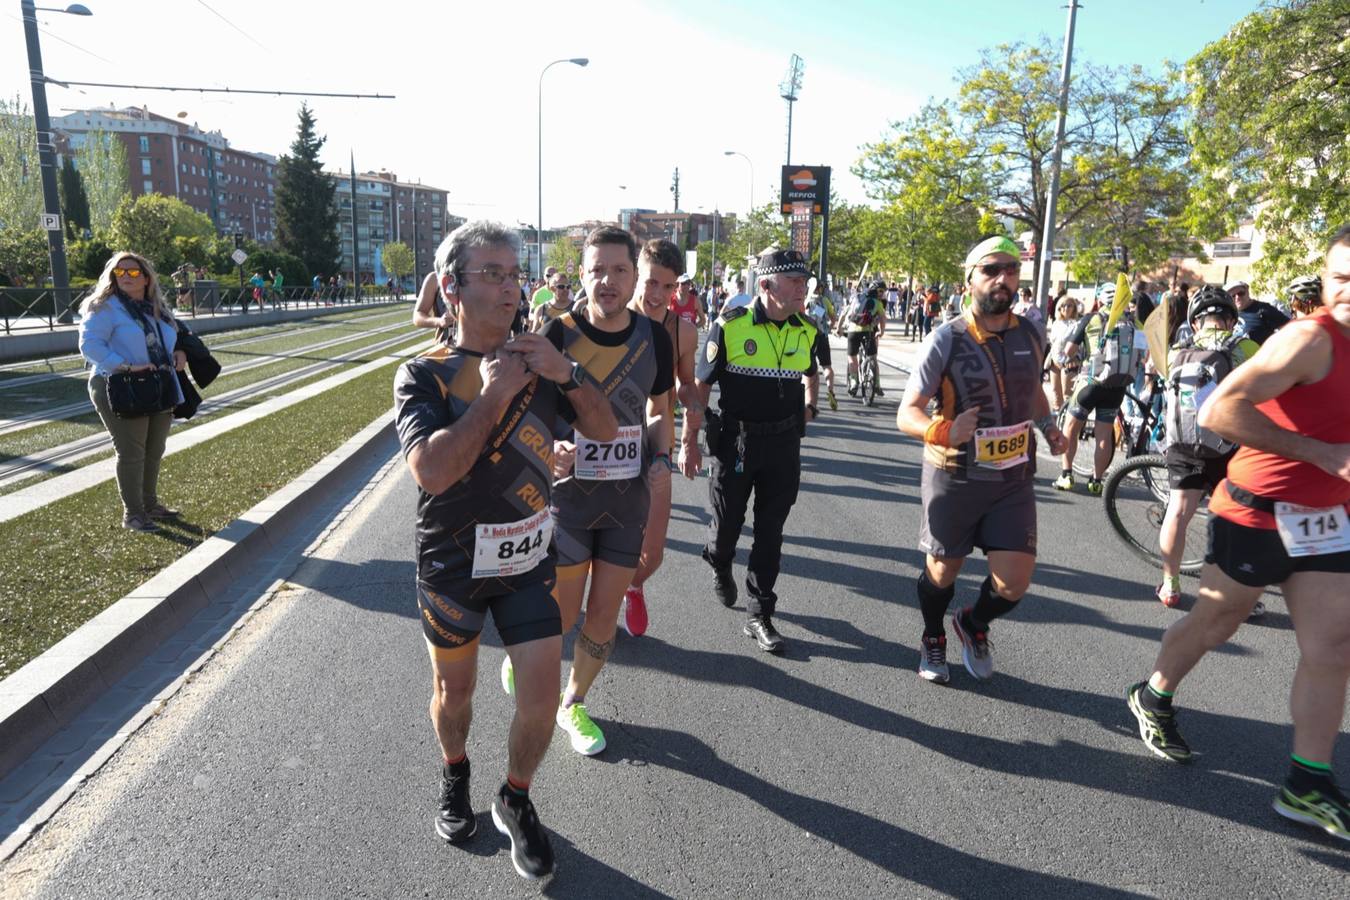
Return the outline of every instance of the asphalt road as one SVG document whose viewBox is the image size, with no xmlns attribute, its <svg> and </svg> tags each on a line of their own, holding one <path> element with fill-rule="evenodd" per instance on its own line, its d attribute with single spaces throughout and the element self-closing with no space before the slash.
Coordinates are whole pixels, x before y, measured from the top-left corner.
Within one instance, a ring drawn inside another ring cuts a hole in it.
<svg viewBox="0 0 1350 900">
<path fill-rule="evenodd" d="M 1289 620 L 1276 596 L 1263 623 L 1248 626 L 1193 674 L 1179 698 L 1186 735 L 1202 756 L 1186 768 L 1145 753 L 1122 697 L 1126 685 L 1147 675 L 1162 631 L 1177 615 L 1150 598 L 1153 575 L 1109 534 L 1099 499 L 1050 490 L 1053 467 L 1042 461 L 1039 480 L 1041 561 L 1033 589 L 1017 611 L 991 629 L 998 674 L 977 684 L 956 663 L 950 687 L 917 679 L 918 445 L 896 433 L 893 415 L 904 377 L 890 371 L 883 405 L 870 411 L 847 399 L 812 429 L 803 449 L 803 490 L 787 526 L 778 624 L 791 646 L 782 658 L 763 655 L 739 632 L 743 611 L 726 611 L 711 597 L 709 571 L 696 555 L 705 533 L 706 481 L 677 481 L 665 566 L 648 585 L 652 630 L 639 640 L 623 635 L 588 704 L 610 742 L 599 758 L 579 758 L 559 732 L 531 791 L 558 855 L 558 871 L 544 893 L 562 897 L 880 897 L 1345 896 L 1350 857 L 1345 846 L 1290 825 L 1269 809 L 1288 754 L 1287 694 L 1296 652 Z M 501 647 L 491 629 L 485 636 L 470 747 L 480 831 L 466 848 L 451 848 L 433 835 L 438 755 L 427 713 L 430 679 L 413 596 L 412 480 L 397 466 L 274 599 L 0 871 L 0 894 L 42 897 L 529 896 L 539 891 L 516 876 L 486 810 L 503 773 L 510 702 L 497 685 Z M 975 557 L 959 583 L 957 603 L 971 602 L 986 566 Z M 1350 773 L 1350 745 L 1340 742 L 1339 769 Z"/>
</svg>

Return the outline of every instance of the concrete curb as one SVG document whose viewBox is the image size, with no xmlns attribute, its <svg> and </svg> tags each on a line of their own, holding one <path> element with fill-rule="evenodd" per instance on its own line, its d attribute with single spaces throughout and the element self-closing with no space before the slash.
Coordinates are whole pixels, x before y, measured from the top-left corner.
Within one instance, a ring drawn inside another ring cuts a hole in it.
<svg viewBox="0 0 1350 900">
<path fill-rule="evenodd" d="M 270 495 L 218 532 L 0 683 L 0 779 L 19 766 L 31 754 L 190 619 L 228 589 L 240 572 L 302 518 L 317 496 L 339 485 L 347 475 L 376 456 L 396 450 L 391 411 L 381 416 L 283 488 Z"/>
</svg>

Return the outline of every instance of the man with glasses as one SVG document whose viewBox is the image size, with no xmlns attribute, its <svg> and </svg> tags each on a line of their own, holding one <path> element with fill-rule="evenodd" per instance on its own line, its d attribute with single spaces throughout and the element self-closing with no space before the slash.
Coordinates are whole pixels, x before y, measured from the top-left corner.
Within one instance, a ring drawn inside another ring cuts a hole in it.
<svg viewBox="0 0 1350 900">
<path fill-rule="evenodd" d="M 924 623 L 919 669 L 920 678 L 935 683 L 949 682 L 944 618 L 955 592 L 955 581 L 966 559 L 977 546 L 986 553 L 990 573 L 981 586 L 977 601 L 953 615 L 953 624 L 963 647 L 963 664 L 978 681 L 992 677 L 992 652 L 987 637 L 990 622 L 1011 611 L 1029 588 L 1035 564 L 1037 532 L 1034 484 L 1036 449 L 1033 427 L 1043 433 L 1053 453 L 1062 452 L 1064 439 L 1054 421 L 1040 381 L 1046 346 L 1038 329 L 1011 311 L 1020 272 L 1020 247 L 1005 237 L 992 237 L 976 245 L 966 259 L 967 280 L 974 302 L 960 317 L 938 326 L 924 342 L 897 414 L 899 430 L 924 442 L 921 482 L 922 520 L 919 547 L 926 555 L 926 564 L 918 579 L 917 594 Z M 936 415 L 930 418 L 928 406 L 937 399 Z"/>
<path fill-rule="evenodd" d="M 550 283 L 558 272 L 557 268 L 549 265 L 545 270 L 543 278 L 540 282 L 540 286 L 532 294 L 530 303 L 532 309 L 536 309 L 542 305 L 551 301 L 553 297 Z"/>
<path fill-rule="evenodd" d="M 550 299 L 543 304 L 535 306 L 531 314 L 530 331 L 541 332 L 547 324 L 570 310 L 572 306 L 571 286 L 565 273 L 556 273 L 551 276 L 548 288 Z"/>
<path fill-rule="evenodd" d="M 1224 290 L 1233 301 L 1238 311 L 1239 321 L 1234 333 L 1238 336 L 1252 340 L 1259 345 L 1263 344 L 1270 336 L 1290 321 L 1288 317 L 1272 304 L 1251 298 L 1249 285 L 1241 281 L 1226 284 Z"/>
<path fill-rule="evenodd" d="M 509 734 L 507 775 L 490 808 L 495 826 L 510 839 L 513 866 L 524 878 L 541 878 L 553 871 L 553 852 L 528 795 L 529 784 L 551 741 L 561 652 L 561 617 L 550 590 L 556 576 L 550 510 L 553 430 L 562 418 L 599 440 L 613 440 L 618 426 L 603 394 L 583 377 L 581 367 L 544 336 L 529 334 L 507 341 L 519 299 L 517 234 L 500 224 L 480 221 L 465 224 L 450 234 L 436 252 L 438 286 L 460 322 L 454 347 L 442 345 L 400 367 L 394 383 L 395 421 L 406 462 L 418 486 L 416 542 L 418 610 L 434 673 L 430 713 L 443 756 L 440 808 L 434 820 L 437 835 L 454 844 L 469 839 L 477 827 L 470 800 L 467 743 L 481 629 L 489 611 L 516 672 L 516 710 Z"/>
</svg>

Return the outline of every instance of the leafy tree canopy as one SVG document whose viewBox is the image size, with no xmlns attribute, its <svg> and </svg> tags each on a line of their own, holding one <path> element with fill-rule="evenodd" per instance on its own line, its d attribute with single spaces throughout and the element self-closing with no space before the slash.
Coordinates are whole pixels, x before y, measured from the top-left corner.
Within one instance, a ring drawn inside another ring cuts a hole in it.
<svg viewBox="0 0 1350 900">
<path fill-rule="evenodd" d="M 336 184 L 324 174 L 319 155 L 326 139 L 316 134 L 314 114 L 302 103 L 298 116 L 297 136 L 290 148 L 290 154 L 283 156 L 277 165 L 276 209 L 278 244 L 283 251 L 301 260 L 309 272 L 333 273 L 341 268 L 341 247 L 338 232 L 339 217 L 335 199 Z"/>
<path fill-rule="evenodd" d="M 131 250 L 148 258 L 158 272 L 166 274 L 179 266 L 184 260 L 185 245 L 175 240 L 181 238 L 199 238 L 203 247 L 215 238 L 215 228 L 209 217 L 176 198 L 153 193 L 135 197 L 125 197 L 114 214 L 106 239 L 117 250 Z"/>
</svg>

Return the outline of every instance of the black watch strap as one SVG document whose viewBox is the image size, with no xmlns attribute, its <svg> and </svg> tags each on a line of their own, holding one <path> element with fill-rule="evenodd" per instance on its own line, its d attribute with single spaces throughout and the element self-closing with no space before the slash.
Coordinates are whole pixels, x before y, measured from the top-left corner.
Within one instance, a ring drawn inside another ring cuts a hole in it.
<svg viewBox="0 0 1350 900">
<path fill-rule="evenodd" d="M 580 388 L 584 385 L 583 367 L 578 363 L 573 360 L 569 379 L 561 383 L 560 387 L 565 392 L 569 392 Z"/>
</svg>

